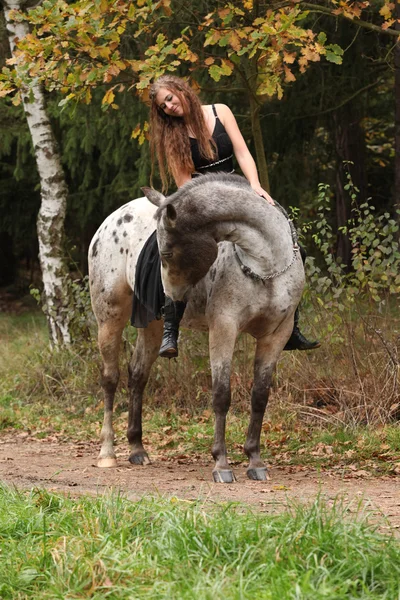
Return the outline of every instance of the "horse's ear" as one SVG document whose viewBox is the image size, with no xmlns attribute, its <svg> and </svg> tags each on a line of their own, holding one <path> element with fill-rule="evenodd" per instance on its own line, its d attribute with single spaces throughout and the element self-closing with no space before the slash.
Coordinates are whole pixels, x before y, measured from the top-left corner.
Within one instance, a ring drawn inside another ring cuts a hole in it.
<svg viewBox="0 0 400 600">
<path fill-rule="evenodd" d="M 172 204 L 167 204 L 166 209 L 165 224 L 172 228 L 175 227 L 177 215 L 176 210 Z"/>
<path fill-rule="evenodd" d="M 153 189 L 148 187 L 142 187 L 141 189 L 144 194 L 150 202 L 154 204 L 155 206 L 160 207 L 161 203 L 165 200 L 165 196 Z"/>
</svg>

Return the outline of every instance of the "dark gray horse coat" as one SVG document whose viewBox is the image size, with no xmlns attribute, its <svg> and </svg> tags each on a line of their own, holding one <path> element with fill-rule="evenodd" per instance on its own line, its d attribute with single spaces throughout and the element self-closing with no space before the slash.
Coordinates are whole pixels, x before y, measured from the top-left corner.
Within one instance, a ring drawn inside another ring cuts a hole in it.
<svg viewBox="0 0 400 600">
<path fill-rule="evenodd" d="M 225 422 L 230 403 L 230 370 L 235 341 L 239 332 L 249 332 L 257 341 L 254 370 L 254 383 L 251 398 L 251 418 L 244 449 L 249 459 L 248 476 L 257 479 L 266 479 L 265 467 L 260 457 L 260 433 L 273 373 L 278 358 L 292 331 L 294 311 L 299 302 L 304 284 L 304 270 L 298 249 L 294 246 L 289 223 L 280 211 L 257 195 L 243 178 L 233 175 L 218 174 L 203 176 L 188 183 L 167 199 L 156 191 L 144 188 L 147 198 L 137 199 L 120 208 L 107 218 L 94 236 L 89 249 L 89 270 L 92 304 L 99 328 L 99 346 L 103 361 L 103 387 L 105 394 L 105 411 L 98 466 L 107 467 L 116 465 L 113 441 L 112 413 L 114 396 L 119 377 L 118 357 L 122 331 L 130 316 L 136 262 L 143 244 L 156 227 L 162 263 L 162 279 L 166 294 L 176 300 L 189 300 L 182 325 L 193 329 L 208 330 L 213 387 L 213 405 L 215 413 L 215 433 L 212 453 L 216 462 L 213 473 L 215 481 L 233 481 L 233 474 L 228 464 L 225 440 Z M 130 462 L 145 465 L 149 460 L 142 444 L 141 412 L 143 391 L 147 382 L 151 366 L 157 357 L 162 334 L 162 322 L 154 321 L 145 329 L 138 330 L 138 338 L 129 369 L 130 398 L 128 436 L 131 448 Z"/>
</svg>

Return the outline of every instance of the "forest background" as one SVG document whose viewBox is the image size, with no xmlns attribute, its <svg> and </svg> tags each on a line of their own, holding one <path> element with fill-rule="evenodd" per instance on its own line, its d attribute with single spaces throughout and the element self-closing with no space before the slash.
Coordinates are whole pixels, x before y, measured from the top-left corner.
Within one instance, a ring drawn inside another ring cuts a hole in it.
<svg viewBox="0 0 400 600">
<path fill-rule="evenodd" d="M 335 356 L 338 373 L 322 369 L 316 374 L 314 360 L 302 374 L 313 379 L 315 405 L 356 420 L 393 419 L 400 415 L 398 300 L 400 288 L 398 235 L 400 184 L 400 65 L 398 3 L 383 1 L 268 2 L 245 0 L 230 2 L 127 2 L 46 0 L 40 3 L 3 1 L 0 28 L 1 65 L 0 90 L 0 284 L 21 294 L 31 286 L 41 291 L 46 259 L 39 262 L 38 238 L 51 234 L 54 224 L 39 218 L 41 207 L 51 199 L 51 191 L 44 197 L 37 150 L 26 118 L 39 90 L 60 157 L 65 203 L 60 202 L 59 236 L 53 246 L 60 260 L 60 285 L 51 311 L 50 294 L 44 285 L 42 296 L 53 344 L 81 340 L 87 302 L 83 299 L 88 245 L 99 224 L 117 207 L 140 195 L 140 186 L 149 185 L 151 166 L 147 136 L 147 91 L 150 80 L 166 71 L 191 78 L 203 101 L 228 103 L 258 164 L 261 181 L 294 216 L 310 257 L 307 267 L 308 281 L 303 310 L 308 327 L 325 343 L 321 357 Z M 66 323 L 67 337 L 50 324 L 55 312 Z"/>
</svg>

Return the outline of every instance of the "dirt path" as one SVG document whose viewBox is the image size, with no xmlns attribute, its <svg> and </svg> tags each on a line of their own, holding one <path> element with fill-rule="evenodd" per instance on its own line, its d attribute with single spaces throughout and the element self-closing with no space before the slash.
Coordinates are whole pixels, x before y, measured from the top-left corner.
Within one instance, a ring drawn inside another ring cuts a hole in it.
<svg viewBox="0 0 400 600">
<path fill-rule="evenodd" d="M 57 441 L 32 439 L 23 434 L 4 436 L 0 438 L 0 480 L 22 488 L 43 487 L 53 491 L 76 493 L 102 493 L 111 487 L 120 489 L 134 500 L 145 494 L 158 494 L 188 499 L 201 498 L 208 501 L 232 501 L 245 502 L 255 506 L 260 510 L 271 513 L 281 510 L 292 500 L 305 502 L 313 500 L 319 492 L 329 503 L 339 496 L 350 504 L 349 509 L 355 512 L 359 502 L 382 523 L 382 529 L 400 531 L 400 477 L 370 477 L 366 471 L 344 472 L 338 469 L 322 472 L 297 466 L 289 467 L 272 466 L 270 470 L 271 479 L 267 482 L 252 482 L 247 479 L 244 466 L 240 464 L 234 468 L 237 479 L 235 484 L 214 484 L 211 477 L 212 463 L 206 460 L 182 460 L 168 461 L 159 456 L 153 456 L 153 464 L 147 467 L 133 467 L 127 461 L 125 452 L 118 455 L 119 465 L 117 469 L 100 469 L 96 467 L 97 443 L 61 443 Z"/>
</svg>

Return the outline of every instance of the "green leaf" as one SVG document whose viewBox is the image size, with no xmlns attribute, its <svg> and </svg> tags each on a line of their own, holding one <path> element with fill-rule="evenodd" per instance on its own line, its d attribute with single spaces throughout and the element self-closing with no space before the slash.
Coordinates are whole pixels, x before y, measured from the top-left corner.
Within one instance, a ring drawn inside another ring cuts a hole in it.
<svg viewBox="0 0 400 600">
<path fill-rule="evenodd" d="M 332 44 L 327 47 L 327 48 L 336 54 L 341 56 L 344 54 L 344 50 L 338 45 L 336 44 Z M 348 161 L 349 164 L 353 164 L 352 161 Z"/>
<path fill-rule="evenodd" d="M 214 81 L 218 82 L 220 80 L 222 73 L 223 75 L 222 70 L 220 66 L 213 64 L 208 70 L 210 75 Z"/>
<path fill-rule="evenodd" d="M 338 55 L 330 51 L 327 51 L 326 55 L 326 59 L 330 62 L 337 64 L 342 64 L 343 61 L 342 60 L 341 56 Z"/>
</svg>

